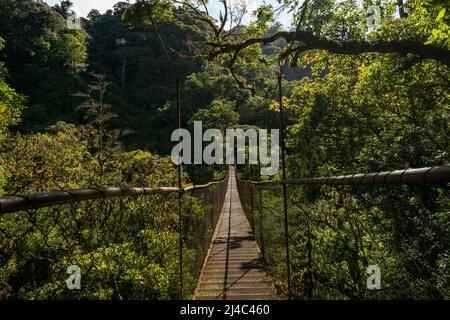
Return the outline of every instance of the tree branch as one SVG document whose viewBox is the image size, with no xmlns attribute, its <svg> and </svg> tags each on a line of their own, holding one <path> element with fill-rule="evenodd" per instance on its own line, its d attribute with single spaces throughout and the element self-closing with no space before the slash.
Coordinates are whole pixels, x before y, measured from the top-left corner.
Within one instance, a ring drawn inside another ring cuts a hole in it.
<svg viewBox="0 0 450 320">
<path fill-rule="evenodd" d="M 304 51 L 306 46 L 309 49 L 319 49 L 338 54 L 348 54 L 353 55 L 372 52 L 398 54 L 405 57 L 409 54 L 415 55 L 423 59 L 432 59 L 440 62 L 445 65 L 450 67 L 450 50 L 432 45 L 426 45 L 419 41 L 405 40 L 382 41 L 376 42 L 354 41 L 337 41 L 315 36 L 312 32 L 304 31 L 280 31 L 269 37 L 252 38 L 239 43 L 224 43 L 206 42 L 205 44 L 213 49 L 209 53 L 210 58 L 215 58 L 221 54 L 239 52 L 252 45 L 260 43 L 264 45 L 275 41 L 282 38 L 291 43 L 296 42 L 303 44 L 300 48 Z"/>
</svg>

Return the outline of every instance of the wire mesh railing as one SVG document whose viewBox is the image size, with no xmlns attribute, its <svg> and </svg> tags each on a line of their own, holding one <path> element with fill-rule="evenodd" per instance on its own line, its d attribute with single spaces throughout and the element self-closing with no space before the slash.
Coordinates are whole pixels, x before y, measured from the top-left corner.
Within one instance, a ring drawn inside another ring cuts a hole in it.
<svg viewBox="0 0 450 320">
<path fill-rule="evenodd" d="M 228 184 L 228 176 L 220 183 L 210 183 L 201 187 L 190 187 L 185 190 L 185 195 L 183 201 L 183 237 L 186 253 L 183 254 L 185 263 L 183 272 L 185 280 L 184 288 L 185 292 L 184 296 L 191 298 L 196 288 L 209 247 L 224 203 Z"/>
<path fill-rule="evenodd" d="M 171 299 L 190 298 L 193 293 L 212 234 L 223 204 L 227 187 L 227 177 L 222 181 L 183 189 L 173 188 L 137 188 L 125 189 L 115 188 L 62 191 L 0 198 L 0 299 Z"/>
<path fill-rule="evenodd" d="M 450 299 L 450 188 L 450 167 L 428 168 L 339 177 L 257 182 L 237 180 L 240 198 L 247 216 L 251 224 L 268 270 L 279 290 L 287 298 L 302 299 Z M 287 188 L 288 226 L 284 222 L 283 199 L 283 183 Z M 286 264 L 286 253 L 289 249 L 290 265 Z M 286 226 L 288 230 L 287 240 L 284 231 Z"/>
</svg>

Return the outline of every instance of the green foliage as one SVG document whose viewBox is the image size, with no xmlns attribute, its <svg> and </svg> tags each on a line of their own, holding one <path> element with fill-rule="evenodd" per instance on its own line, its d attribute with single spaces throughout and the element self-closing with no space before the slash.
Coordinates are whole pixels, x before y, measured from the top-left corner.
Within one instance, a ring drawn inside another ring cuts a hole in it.
<svg viewBox="0 0 450 320">
<path fill-rule="evenodd" d="M 293 176 L 332 175 L 338 173 L 372 172 L 401 167 L 420 167 L 449 163 L 448 155 L 445 151 L 449 147 L 448 127 L 443 124 L 449 121 L 446 109 L 449 103 L 448 96 L 442 93 L 448 83 L 441 77 L 447 77 L 449 71 L 432 62 L 424 62 L 404 70 L 404 62 L 388 58 L 383 58 L 368 65 L 363 60 L 359 62 L 351 58 L 334 57 L 340 61 L 340 69 L 330 65 L 327 77 L 314 80 L 304 79 L 294 89 L 289 106 L 299 120 L 292 128 L 292 134 L 289 140 L 289 145 L 296 150 L 292 159 L 297 169 L 293 169 Z M 351 71 L 357 69 L 357 74 Z"/>
<path fill-rule="evenodd" d="M 401 57 L 395 55 L 363 54 L 348 56 L 331 54 L 317 49 L 299 53 L 298 66 L 311 69 L 311 74 L 297 81 L 283 82 L 283 101 L 288 119 L 287 138 L 288 176 L 294 178 L 340 175 L 442 165 L 448 166 L 450 162 L 449 117 L 449 69 L 438 62 L 416 58 L 412 55 Z M 288 186 L 288 194 L 293 288 L 295 297 L 301 299 L 308 298 L 308 290 L 312 287 L 314 299 L 448 299 L 448 281 L 446 260 L 450 249 L 445 239 L 448 229 L 448 192 L 441 188 L 416 188 L 411 186 L 385 187 L 327 187 L 317 188 Z M 370 41 L 405 39 L 425 42 L 436 25 L 435 16 L 440 13 L 439 19 L 443 19 L 445 14 L 416 5 L 405 17 L 399 19 L 395 14 L 395 2 L 385 1 L 382 6 L 382 25 L 375 31 L 366 35 L 364 13 L 351 2 L 314 1 L 308 7 L 299 27 L 338 40 L 366 38 Z M 283 247 L 283 219 L 277 213 L 282 204 L 281 191 L 273 187 L 263 194 L 264 209 L 263 213 L 266 260 L 271 274 L 282 292 L 287 291 L 285 279 L 286 271 Z M 365 269 L 370 264 L 378 264 L 382 271 L 382 291 L 367 291 Z M 278 102 L 274 101 L 268 106 L 272 111 L 279 112 Z M 242 172 L 243 177 L 249 177 L 248 165 Z M 445 36 L 435 42 L 445 46 Z M 256 236 L 260 232 L 257 225 Z"/>
<path fill-rule="evenodd" d="M 22 298 L 29 299 L 75 299 L 139 299 L 162 300 L 172 298 L 177 291 L 177 285 L 176 281 L 178 268 L 177 257 L 177 234 L 169 231 L 143 230 L 136 235 L 135 241 L 105 246 L 88 253 L 77 251 L 69 257 L 64 257 L 53 267 L 51 280 L 35 290 L 24 291 Z M 67 274 L 61 271 L 73 264 L 78 265 L 81 270 L 90 270 L 83 274 L 83 288 L 80 292 L 68 290 L 65 285 Z"/>
<path fill-rule="evenodd" d="M 0 216 L 0 228 L 5 232 L 0 235 L 0 248 L 4 254 L 0 255 L 0 298 L 45 299 L 179 299 L 179 232 L 178 228 L 177 193 L 169 195 L 161 194 L 86 201 L 38 210 L 31 217 L 24 212 Z M 185 298 L 193 294 L 213 230 L 214 222 L 208 222 L 209 217 L 217 222 L 217 213 L 211 212 L 214 208 L 205 201 L 213 189 L 205 189 L 206 193 L 184 198 L 183 205 L 183 253 Z M 71 265 L 78 265 L 82 271 L 82 290 L 70 290 L 66 288 L 67 267 Z"/>
<path fill-rule="evenodd" d="M 118 115 L 111 123 L 115 128 L 127 131 L 134 131 L 120 139 L 128 149 L 146 149 L 162 154 L 170 154 L 170 145 L 165 142 L 170 140 L 171 133 L 175 129 L 176 109 L 175 101 L 176 95 L 176 83 L 166 56 L 157 35 L 152 27 L 148 28 L 139 26 L 131 28 L 124 25 L 121 21 L 121 16 L 126 7 L 116 6 L 114 11 L 97 16 L 86 24 L 86 30 L 92 38 L 89 47 L 89 62 L 91 69 L 104 75 L 109 84 L 107 93 L 104 98 L 105 102 L 112 105 L 111 112 Z M 198 38 L 200 32 L 175 25 L 164 25 L 158 27 L 159 32 L 167 47 L 183 55 L 189 55 L 189 50 L 184 41 L 191 37 Z M 199 64 L 187 58 L 174 54 L 170 50 L 170 55 L 175 67 L 183 78 L 199 69 Z M 190 112 L 184 100 L 181 105 L 184 120 Z"/>
<path fill-rule="evenodd" d="M 6 129 L 9 126 L 18 124 L 20 121 L 21 113 L 24 107 L 25 96 L 19 94 L 5 82 L 5 78 L 7 71 L 2 61 L 0 61 L 0 141 L 2 139 Z M 0 37 L 0 53 L 4 48 L 5 44 L 5 40 Z"/>
<path fill-rule="evenodd" d="M 450 48 L 450 5 L 448 1 L 436 0 L 413 0 L 413 6 L 417 6 L 417 9 L 427 14 L 426 18 L 432 16 L 436 18 L 433 25 L 431 28 L 431 36 L 427 42 L 429 44 L 436 43 L 445 45 Z"/>
<path fill-rule="evenodd" d="M 49 128 L 46 133 L 39 133 L 27 135 L 17 134 L 6 137 L 2 142 L 1 147 L 4 152 L 2 159 L 5 177 L 4 188 L 4 193 L 8 194 L 27 193 L 39 191 L 86 188 L 94 186 L 104 187 L 113 185 L 118 186 L 172 186 L 177 184 L 176 169 L 169 157 L 162 157 L 138 150 L 126 153 L 117 148 L 113 151 L 106 146 L 103 155 L 108 154 L 108 158 L 102 159 L 98 152 L 94 151 L 83 133 L 74 126 L 60 122 Z"/>
<path fill-rule="evenodd" d="M 24 96 L 18 93 L 4 82 L 0 80 L 0 140 L 4 134 L 7 126 L 15 125 L 19 123 L 25 100 Z"/>
<path fill-rule="evenodd" d="M 237 123 L 239 119 L 239 114 L 235 110 L 236 106 L 234 102 L 231 102 L 225 99 L 216 99 L 212 101 L 209 109 L 199 109 L 195 115 L 190 119 L 193 121 L 201 121 L 203 125 L 204 129 L 215 128 L 219 129 L 224 131 L 226 128 L 230 128 L 234 127 Z"/>
<path fill-rule="evenodd" d="M 153 25 L 154 23 L 158 23 L 165 22 L 170 20 L 173 14 L 173 9 L 174 9 L 172 1 L 164 0 L 137 0 L 133 5 L 128 7 L 123 13 L 122 19 L 126 23 L 136 25 Z"/>
<path fill-rule="evenodd" d="M 75 126 L 59 123 L 49 129 L 49 132 L 30 135 L 17 134 L 8 136 L 2 143 L 2 150 L 4 150 L 5 168 L 8 179 L 4 189 L 7 194 L 26 193 L 36 191 L 46 191 L 64 188 L 71 189 L 90 186 L 95 176 L 93 170 L 95 166 L 86 141 L 81 136 Z"/>
<path fill-rule="evenodd" d="M 146 152 L 139 150 L 123 153 L 119 163 L 119 167 L 122 173 L 122 179 L 124 184 L 131 186 L 173 186 L 177 185 L 177 172 L 175 166 L 170 158 L 171 157 L 162 157 Z M 184 172 L 183 180 L 188 180 L 188 178 Z"/>
<path fill-rule="evenodd" d="M 386 55 L 366 54 L 355 56 L 334 55 L 324 52 L 314 51 L 303 55 L 298 63 L 303 67 L 311 66 L 312 76 L 285 85 L 287 95 L 284 99 L 290 122 L 287 139 L 288 153 L 288 175 L 293 177 L 329 176 L 450 164 L 448 151 L 450 147 L 448 107 L 450 103 L 448 92 L 449 69 L 434 61 Z M 448 292 L 442 284 L 449 280 L 443 274 L 446 268 L 440 259 L 446 259 L 449 249 L 444 239 L 449 223 L 439 224 L 448 214 L 444 190 L 421 190 L 405 187 L 351 189 L 322 187 L 319 191 L 312 188 L 294 189 L 290 196 L 293 201 L 291 216 L 293 275 L 295 291 L 299 299 L 307 296 L 309 278 L 313 279 L 314 297 L 324 299 L 352 299 L 356 298 L 395 299 L 415 298 L 440 299 L 448 297 Z M 424 15 L 420 11 L 398 20 L 386 20 L 380 29 L 370 36 L 379 39 L 393 39 L 397 38 L 424 39 Z M 365 268 L 372 263 L 379 264 L 382 271 L 384 289 L 378 292 L 368 292 L 365 287 Z M 283 270 L 275 262 L 273 272 L 276 277 L 282 275 Z M 307 254 L 309 235 L 313 246 L 311 259 Z M 282 262 L 282 257 L 275 255 L 275 259 Z M 307 264 L 308 259 L 312 260 L 313 266 Z M 271 105 L 277 111 L 277 102 Z"/>
<path fill-rule="evenodd" d="M 259 29 L 263 30 L 266 32 L 268 31 L 270 26 L 275 22 L 274 14 L 272 5 L 264 4 L 260 6 L 253 13 L 253 14 L 256 18 L 256 23 Z"/>
<path fill-rule="evenodd" d="M 66 21 L 60 14 L 43 2 L 28 0 L 20 1 L 0 0 L 0 35 L 7 41 L 2 54 L 2 59 L 9 71 L 9 82 L 15 89 L 29 97 L 27 107 L 23 114 L 23 120 L 21 127 L 27 131 L 38 129 L 43 129 L 59 120 L 72 122 L 77 118 L 72 109 L 77 105 L 77 98 L 71 95 L 80 90 L 82 86 L 77 75 L 86 68 L 86 41 L 87 35 L 81 30 L 68 30 Z"/>
<path fill-rule="evenodd" d="M 114 199 L 109 210 L 104 205 L 110 206 L 104 201 L 92 201 L 54 208 L 49 211 L 44 209 L 36 213 L 35 218 L 30 220 L 26 214 L 0 217 L 0 227 L 10 236 L 0 235 L 0 246 L 2 250 L 0 273 L 0 297 L 4 299 L 13 297 L 25 299 L 170 299 L 178 296 L 178 233 L 174 231 L 175 221 L 173 198 L 166 198 L 155 195 L 136 199 L 128 198 L 121 200 L 121 207 L 114 206 Z M 67 266 L 77 264 L 82 270 L 82 290 L 70 290 L 66 288 Z"/>
<path fill-rule="evenodd" d="M 4 140 L 7 133 L 7 126 L 17 125 L 21 119 L 21 113 L 24 108 L 25 96 L 19 94 L 4 81 L 4 78 L 7 72 L 6 68 L 4 68 L 3 62 L 0 62 L 0 144 Z M 0 154 L 0 194 L 4 192 L 2 188 L 6 181 L 6 174 L 4 154 Z M 5 42 L 3 38 L 0 37 L 0 53 L 4 46 Z"/>
<path fill-rule="evenodd" d="M 63 60 L 63 66 L 69 70 L 74 73 L 78 73 L 85 70 L 87 66 L 86 62 L 87 58 L 86 35 L 81 32 L 77 30 L 71 30 L 62 34 L 57 45 L 58 47 L 58 53 Z"/>
<path fill-rule="evenodd" d="M 69 18 L 69 17 L 72 13 L 72 11 L 70 10 L 73 5 L 74 4 L 70 1 L 66 0 L 61 0 L 59 4 L 54 5 L 53 8 L 65 19 Z"/>
<path fill-rule="evenodd" d="M 205 109 L 206 106 L 212 107 L 215 100 L 220 101 L 224 100 L 236 105 L 235 110 L 239 115 L 239 124 L 255 125 L 259 127 L 267 127 L 276 126 L 276 123 L 268 110 L 269 99 L 272 99 L 276 88 L 276 80 L 273 76 L 273 69 L 261 64 L 243 66 L 243 73 L 252 78 L 259 90 L 255 94 L 251 94 L 248 90 L 243 90 L 239 88 L 231 74 L 224 68 L 215 64 L 209 63 L 205 63 L 201 71 L 189 75 L 184 83 L 186 102 L 190 108 L 194 111 L 194 115 L 190 115 L 191 119 L 197 116 L 198 109 Z M 222 125 L 215 128 L 224 127 Z"/>
</svg>

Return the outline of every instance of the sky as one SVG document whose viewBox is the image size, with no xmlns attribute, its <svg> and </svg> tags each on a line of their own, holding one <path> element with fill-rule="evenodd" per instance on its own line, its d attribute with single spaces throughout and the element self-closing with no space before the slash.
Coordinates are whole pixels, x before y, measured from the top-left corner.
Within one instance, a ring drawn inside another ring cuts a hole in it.
<svg viewBox="0 0 450 320">
<path fill-rule="evenodd" d="M 119 2 L 121 0 L 70 0 L 74 3 L 73 10 L 80 16 L 85 17 L 92 9 L 96 9 L 103 13 L 109 9 L 111 9 L 115 3 Z M 263 0 L 246 0 L 249 13 L 245 16 L 244 23 L 248 23 L 250 21 L 251 17 L 250 13 L 263 3 Z M 210 13 L 212 16 L 217 18 L 220 10 L 221 6 L 217 0 L 210 0 L 210 4 L 208 5 Z M 285 13 L 280 15 L 277 19 L 281 23 L 286 26 L 289 26 L 291 21 L 290 14 Z M 266 0 L 265 2 L 274 6 L 274 8 L 278 8 L 278 4 L 276 0 Z M 47 4 L 53 5 L 60 2 L 59 0 L 46 0 Z M 133 0 L 130 2 L 134 2 Z"/>
</svg>

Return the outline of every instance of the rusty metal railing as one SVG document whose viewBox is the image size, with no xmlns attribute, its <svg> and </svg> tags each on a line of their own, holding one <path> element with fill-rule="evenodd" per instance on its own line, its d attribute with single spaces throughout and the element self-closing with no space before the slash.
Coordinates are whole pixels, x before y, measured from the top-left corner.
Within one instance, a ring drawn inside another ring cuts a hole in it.
<svg viewBox="0 0 450 320">
<path fill-rule="evenodd" d="M 384 299 L 417 298 L 441 299 L 446 297 L 445 288 L 439 283 L 446 283 L 446 270 L 438 271 L 440 266 L 448 265 L 445 259 L 450 254 L 450 243 L 448 239 L 448 218 L 450 214 L 450 167 L 431 167 L 386 172 L 340 176 L 268 181 L 248 181 L 237 179 L 238 189 L 242 205 L 251 225 L 270 274 L 277 284 L 279 291 L 296 299 Z M 381 290 L 369 290 L 366 286 L 366 267 L 373 264 L 380 267 L 383 281 Z M 287 236 L 284 231 L 283 196 L 283 185 L 287 187 L 288 227 Z M 291 264 L 286 266 L 286 256 L 289 252 Z"/>
<path fill-rule="evenodd" d="M 0 299 L 173 299 L 188 298 L 193 294 L 203 261 L 223 204 L 227 188 L 228 175 L 224 180 L 203 185 L 191 186 L 182 189 L 170 187 L 148 188 L 114 188 L 69 190 L 4 197 L 0 197 Z M 70 290 L 66 287 L 67 269 L 71 264 L 79 266 L 82 273 L 82 290 Z M 178 195 L 182 195 L 182 202 L 178 201 Z"/>
<path fill-rule="evenodd" d="M 244 182 L 249 182 L 256 185 L 273 184 L 307 185 L 372 185 L 395 184 L 444 184 L 450 182 L 450 167 L 438 166 L 434 167 L 430 167 L 413 169 L 397 170 L 383 172 L 362 174 L 357 174 L 340 176 L 307 178 L 299 179 L 274 180 L 268 181 L 252 181 L 240 180 Z"/>
</svg>

